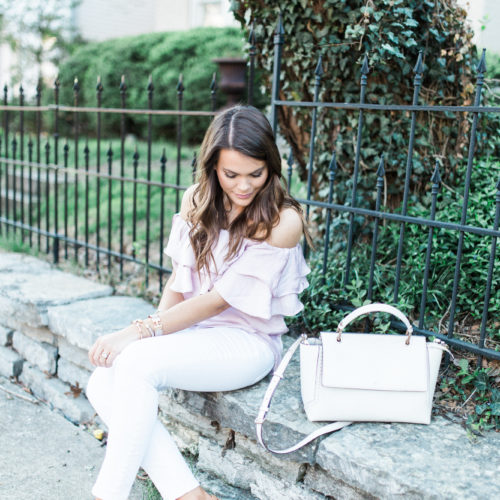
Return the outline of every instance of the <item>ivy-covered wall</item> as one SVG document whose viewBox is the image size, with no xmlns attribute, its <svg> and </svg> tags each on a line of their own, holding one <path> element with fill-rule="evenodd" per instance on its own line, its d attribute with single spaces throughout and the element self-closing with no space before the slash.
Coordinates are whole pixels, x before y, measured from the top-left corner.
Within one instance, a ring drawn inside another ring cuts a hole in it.
<svg viewBox="0 0 500 500">
<path fill-rule="evenodd" d="M 477 52 L 471 41 L 473 34 L 466 22 L 466 12 L 458 6 L 456 0 L 369 0 L 288 0 L 284 2 L 256 0 L 233 1 L 234 14 L 244 27 L 255 24 L 259 64 L 267 70 L 267 85 L 270 89 L 274 49 L 274 33 L 280 10 L 283 18 L 284 42 L 281 75 L 280 99 L 313 101 L 315 77 L 314 73 L 320 54 L 324 61 L 319 100 L 330 102 L 359 102 L 361 63 L 366 53 L 370 69 L 365 102 L 383 104 L 412 104 L 414 69 L 419 51 L 423 51 L 423 80 L 418 102 L 435 105 L 471 105 L 474 99 Z M 471 117 L 464 113 L 438 113 L 420 112 L 418 118 L 413 163 L 412 191 L 428 185 L 437 158 L 442 164 L 444 182 L 455 184 L 455 171 L 465 169 Z M 373 189 L 376 171 L 381 153 L 385 155 L 389 200 L 396 204 L 400 199 L 407 154 L 411 115 L 407 112 L 364 112 L 361 158 L 361 188 Z M 315 160 L 315 182 L 313 189 L 318 191 L 327 179 L 327 168 L 332 150 L 336 151 L 339 171 L 340 199 L 347 191 L 342 181 L 349 179 L 353 169 L 358 118 L 358 111 L 322 109 L 318 114 L 317 156 Z M 291 145 L 303 180 L 306 176 L 312 115 L 311 109 L 279 108 L 280 130 Z M 493 143 L 483 140 L 492 129 L 491 123 L 489 128 L 479 127 L 478 146 L 484 153 Z"/>
</svg>

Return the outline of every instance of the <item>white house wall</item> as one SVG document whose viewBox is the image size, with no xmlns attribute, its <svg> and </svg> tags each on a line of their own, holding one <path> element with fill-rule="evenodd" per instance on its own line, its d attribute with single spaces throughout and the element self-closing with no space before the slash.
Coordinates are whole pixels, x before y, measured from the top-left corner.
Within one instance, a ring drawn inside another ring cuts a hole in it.
<svg viewBox="0 0 500 500">
<path fill-rule="evenodd" d="M 202 26 L 239 26 L 229 9 L 230 5 L 230 0 L 83 0 L 75 12 L 75 24 L 83 38 L 90 41 L 100 41 L 108 39 L 154 32 L 179 31 Z"/>
</svg>

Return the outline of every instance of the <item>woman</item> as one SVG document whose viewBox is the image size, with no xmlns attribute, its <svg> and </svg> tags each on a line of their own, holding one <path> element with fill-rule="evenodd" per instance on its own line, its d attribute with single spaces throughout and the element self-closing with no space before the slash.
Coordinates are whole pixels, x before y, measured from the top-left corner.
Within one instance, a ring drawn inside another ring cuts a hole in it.
<svg viewBox="0 0 500 500">
<path fill-rule="evenodd" d="M 174 215 L 171 233 L 165 253 L 172 258 L 173 271 L 164 289 L 157 313 L 144 320 L 137 320 L 127 328 L 99 338 L 89 352 L 90 361 L 98 367 L 91 376 L 86 395 L 108 426 L 109 434 L 106 456 L 92 493 L 101 500 L 121 500 L 127 498 L 139 467 L 143 466 L 164 499 L 201 500 L 213 498 L 200 487 L 167 431 L 157 419 L 158 390 L 167 387 L 196 391 L 225 391 L 238 389 L 256 383 L 272 370 L 279 361 L 282 349 L 280 337 L 287 329 L 282 317 L 296 314 L 302 307 L 297 295 L 307 286 L 306 274 L 310 271 L 304 261 L 299 242 L 305 230 L 300 205 L 288 196 L 281 184 L 281 160 L 269 122 L 260 111 L 252 107 L 236 106 L 216 116 L 206 133 L 199 156 L 200 181 L 185 192 L 179 214 Z"/>
</svg>

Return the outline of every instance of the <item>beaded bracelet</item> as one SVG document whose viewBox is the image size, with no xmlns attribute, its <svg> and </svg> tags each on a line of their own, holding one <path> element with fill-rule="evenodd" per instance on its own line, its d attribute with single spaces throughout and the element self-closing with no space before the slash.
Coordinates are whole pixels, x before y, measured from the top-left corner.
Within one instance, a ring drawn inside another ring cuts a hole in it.
<svg viewBox="0 0 500 500">
<path fill-rule="evenodd" d="M 163 335 L 163 329 L 161 321 L 159 315 L 158 317 L 158 313 L 154 313 L 154 314 L 148 316 L 148 318 L 152 320 L 153 324 L 153 336 L 159 336 Z"/>
<path fill-rule="evenodd" d="M 147 325 L 145 325 L 142 319 L 137 319 L 133 321 L 133 323 L 136 327 L 136 328 L 139 333 L 140 337 L 139 341 L 143 339 L 143 332 L 141 327 L 146 327 L 147 329 Z"/>
</svg>

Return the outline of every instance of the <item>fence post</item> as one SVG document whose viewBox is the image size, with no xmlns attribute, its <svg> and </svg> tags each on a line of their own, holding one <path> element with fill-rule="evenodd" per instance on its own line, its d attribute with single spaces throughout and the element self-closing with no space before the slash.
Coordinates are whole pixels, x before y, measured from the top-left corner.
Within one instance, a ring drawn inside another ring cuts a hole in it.
<svg viewBox="0 0 500 500">
<path fill-rule="evenodd" d="M 461 218 L 460 224 L 465 225 L 467 217 L 467 211 L 472 168 L 476 139 L 476 133 L 479 113 L 473 112 L 473 121 L 470 136 L 467 167 Z M 453 336 L 454 326 L 454 319 L 460 276 L 460 272 L 464 235 L 464 231 L 460 229 L 457 251 L 457 255 L 454 276 L 452 296 L 449 321 L 447 334 L 449 339 Z M 484 81 L 484 73 L 486 72 L 485 55 L 485 50 L 484 48 L 481 59 L 477 68 L 478 76 L 477 75 L 476 91 L 474 105 L 476 107 L 480 105 L 481 92 Z"/>
<path fill-rule="evenodd" d="M 255 38 L 254 25 L 252 22 L 252 26 L 248 40 L 249 45 L 250 43 L 249 52 L 249 65 L 248 88 L 247 104 L 253 105 L 254 82 L 255 62 L 256 51 L 255 42 Z"/>
<path fill-rule="evenodd" d="M 273 71 L 272 90 L 271 113 L 270 121 L 275 138 L 277 134 L 277 112 L 276 101 L 279 100 L 280 78 L 282 48 L 284 40 L 284 32 L 282 22 L 282 15 L 280 11 L 278 23 L 275 33 L 274 40 L 274 54 Z"/>
<path fill-rule="evenodd" d="M 351 205 L 353 208 L 356 204 L 357 185 L 359 169 L 361 143 L 363 120 L 363 108 L 359 112 L 355 162 L 353 176 L 353 184 L 351 200 Z M 348 284 L 349 280 L 352 247 L 354 219 L 354 213 L 351 212 L 349 218 L 349 226 L 346 261 L 346 268 L 344 282 L 344 287 Z M 360 83 L 361 87 L 360 96 L 360 104 L 364 104 L 367 81 L 367 76 L 369 72 L 368 59 L 365 54 L 363 61 L 361 72 L 361 78 Z"/>
</svg>

